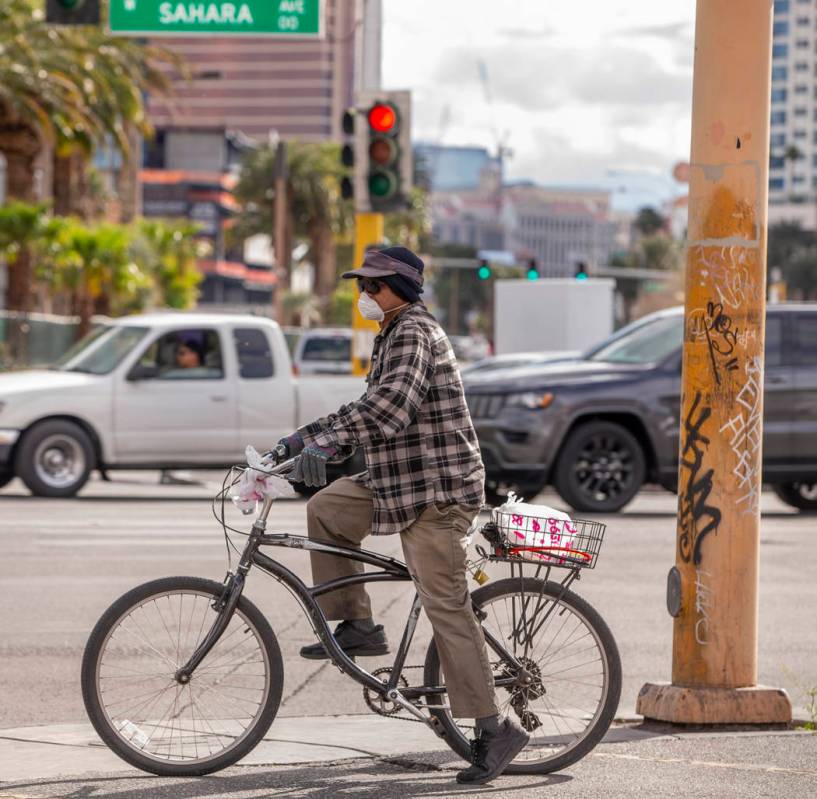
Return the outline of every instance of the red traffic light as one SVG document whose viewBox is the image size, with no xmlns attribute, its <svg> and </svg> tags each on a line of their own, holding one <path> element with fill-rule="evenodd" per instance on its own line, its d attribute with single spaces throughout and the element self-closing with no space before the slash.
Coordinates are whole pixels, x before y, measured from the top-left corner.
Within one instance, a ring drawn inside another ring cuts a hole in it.
<svg viewBox="0 0 817 799">
<path fill-rule="evenodd" d="M 368 122 L 371 130 L 380 133 L 390 133 L 394 131 L 397 123 L 397 116 L 395 108 L 389 104 L 381 103 L 377 103 L 368 110 Z"/>
</svg>

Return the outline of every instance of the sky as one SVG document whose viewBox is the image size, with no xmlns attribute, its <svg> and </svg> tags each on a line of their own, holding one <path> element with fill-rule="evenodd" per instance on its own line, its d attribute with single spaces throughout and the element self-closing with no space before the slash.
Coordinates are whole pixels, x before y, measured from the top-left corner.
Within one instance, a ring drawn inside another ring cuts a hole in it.
<svg viewBox="0 0 817 799">
<path fill-rule="evenodd" d="M 530 179 L 543 184 L 600 186 L 611 190 L 616 207 L 631 208 L 683 192 L 670 176 L 673 164 L 689 158 L 695 0 L 503 0 L 383 0 L 383 87 L 412 90 L 414 141 L 459 145 L 477 144 L 495 152 L 500 141 L 512 151 L 505 173 L 510 180 Z"/>
</svg>

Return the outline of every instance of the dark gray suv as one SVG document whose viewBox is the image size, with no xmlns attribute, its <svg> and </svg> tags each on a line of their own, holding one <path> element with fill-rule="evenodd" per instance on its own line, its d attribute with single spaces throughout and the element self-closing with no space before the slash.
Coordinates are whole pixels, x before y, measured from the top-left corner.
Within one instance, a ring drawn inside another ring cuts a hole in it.
<svg viewBox="0 0 817 799">
<path fill-rule="evenodd" d="M 509 489 L 529 499 L 550 482 L 569 506 L 581 512 L 616 512 L 632 499 L 644 483 L 657 483 L 674 492 L 677 484 L 683 320 L 682 307 L 651 314 L 625 328 L 574 361 L 464 374 L 466 395 L 485 461 L 488 499 L 494 501 Z M 763 477 L 786 503 L 804 510 L 817 510 L 817 304 L 770 305 L 767 310 Z"/>
</svg>

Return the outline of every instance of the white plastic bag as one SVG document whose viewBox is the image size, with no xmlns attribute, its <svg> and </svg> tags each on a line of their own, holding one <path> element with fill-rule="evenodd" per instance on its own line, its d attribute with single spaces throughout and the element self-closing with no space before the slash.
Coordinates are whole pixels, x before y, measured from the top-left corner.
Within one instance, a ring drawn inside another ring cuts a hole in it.
<svg viewBox="0 0 817 799">
<path fill-rule="evenodd" d="M 545 505 L 535 505 L 520 501 L 511 491 L 506 502 L 497 508 L 497 527 L 511 546 L 542 548 L 542 551 L 523 551 L 523 556 L 554 562 L 564 562 L 560 555 L 575 556 L 569 551 L 575 549 L 577 529 L 568 514 Z"/>
<path fill-rule="evenodd" d="M 254 511 L 258 502 L 269 496 L 275 498 L 292 498 L 296 493 L 289 482 L 283 477 L 268 474 L 270 467 L 252 445 L 247 445 L 245 455 L 248 466 L 244 471 L 240 480 L 231 490 L 230 497 L 237 508 L 246 515 Z"/>
</svg>

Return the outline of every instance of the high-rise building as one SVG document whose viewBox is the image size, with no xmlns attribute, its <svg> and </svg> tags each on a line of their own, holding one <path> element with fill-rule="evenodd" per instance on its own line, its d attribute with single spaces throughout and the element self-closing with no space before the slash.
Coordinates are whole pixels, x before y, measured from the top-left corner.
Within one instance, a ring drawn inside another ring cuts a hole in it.
<svg viewBox="0 0 817 799">
<path fill-rule="evenodd" d="M 817 0 L 775 0 L 773 29 L 769 183 L 769 199 L 771 204 L 812 201 L 817 195 Z"/>
<path fill-rule="evenodd" d="M 378 81 L 381 9 L 379 0 L 321 0 L 324 33 L 321 38 L 196 36 L 164 38 L 156 42 L 182 57 L 188 76 L 174 75 L 172 96 L 149 98 L 148 111 L 156 135 L 145 143 L 141 180 L 144 215 L 188 218 L 199 226 L 198 237 L 206 252 L 197 265 L 204 276 L 200 302 L 232 306 L 244 304 L 268 305 L 277 280 L 270 257 L 260 261 L 248 258 L 239 243 L 229 240 L 225 233 L 238 209 L 232 193 L 243 154 L 250 148 L 270 141 L 273 136 L 285 141 L 316 142 L 341 139 L 342 112 L 353 104 L 356 81 Z M 361 64 L 366 76 L 355 74 L 356 59 Z"/>
<path fill-rule="evenodd" d="M 325 35 L 321 38 L 218 37 L 214 36 L 163 39 L 157 42 L 183 57 L 190 74 L 189 79 L 180 78 L 174 82 L 174 95 L 170 98 L 150 98 L 149 115 L 160 136 L 166 129 L 223 129 L 240 133 L 264 142 L 273 130 L 282 138 L 315 141 L 339 138 L 342 113 L 353 101 L 354 57 L 357 36 L 356 3 L 349 0 L 324 0 L 323 7 Z"/>
</svg>

